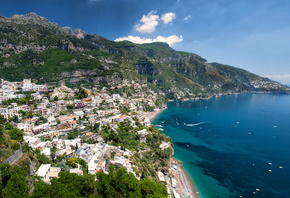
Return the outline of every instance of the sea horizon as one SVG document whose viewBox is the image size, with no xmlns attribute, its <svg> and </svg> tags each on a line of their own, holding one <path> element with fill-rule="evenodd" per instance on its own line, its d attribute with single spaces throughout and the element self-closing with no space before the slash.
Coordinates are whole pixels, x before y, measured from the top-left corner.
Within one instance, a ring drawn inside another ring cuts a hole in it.
<svg viewBox="0 0 290 198">
<path fill-rule="evenodd" d="M 249 197 L 255 195 L 255 197 L 284 197 L 290 193 L 286 179 L 290 174 L 288 170 L 290 162 L 289 156 L 287 159 L 287 150 L 290 144 L 290 134 L 287 133 L 287 119 L 290 115 L 290 95 L 278 94 L 246 93 L 247 94 L 227 95 L 218 98 L 214 98 L 207 100 L 203 100 L 179 102 L 170 102 L 166 105 L 169 107 L 155 117 L 151 122 L 155 125 L 163 124 L 164 133 L 172 138 L 175 153 L 173 157 L 183 162 L 183 166 L 189 174 L 190 179 L 194 181 L 196 187 L 199 191 L 201 197 Z M 273 184 L 273 179 L 278 181 Z"/>
</svg>

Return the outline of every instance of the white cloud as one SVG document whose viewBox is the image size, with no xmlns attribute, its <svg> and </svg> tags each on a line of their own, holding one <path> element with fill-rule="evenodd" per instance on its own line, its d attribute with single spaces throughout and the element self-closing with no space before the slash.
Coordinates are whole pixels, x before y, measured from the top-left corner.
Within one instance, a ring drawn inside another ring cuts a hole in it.
<svg viewBox="0 0 290 198">
<path fill-rule="evenodd" d="M 176 18 L 176 14 L 172 12 L 168 12 L 170 13 L 166 13 L 162 15 L 161 19 L 163 20 L 164 24 L 168 24 L 169 23 Z"/>
<path fill-rule="evenodd" d="M 183 41 L 183 39 L 182 35 L 179 37 L 175 35 L 172 35 L 168 37 L 158 36 L 158 37 L 154 39 L 148 38 L 142 38 L 137 36 L 133 36 L 129 35 L 128 37 L 123 37 L 115 39 L 115 41 L 123 41 L 125 40 L 130 41 L 134 43 L 141 44 L 147 43 L 160 42 L 164 42 L 168 44 L 169 46 L 173 46 L 176 43 Z"/>
<path fill-rule="evenodd" d="M 189 15 L 186 17 L 182 19 L 186 21 L 187 20 L 192 16 L 190 15 Z"/>
<path fill-rule="evenodd" d="M 154 15 L 158 12 L 156 11 L 152 11 L 146 15 L 143 15 L 143 16 L 140 21 L 140 22 L 144 24 L 140 25 L 142 24 L 137 24 L 135 27 L 136 30 L 142 33 L 151 33 L 155 31 L 155 29 L 159 22 L 159 15 Z"/>
<path fill-rule="evenodd" d="M 182 35 L 179 37 L 175 35 L 172 35 L 168 37 L 158 36 L 155 40 L 154 38 L 153 42 L 164 42 L 169 44 L 169 46 L 171 46 L 175 44 L 176 43 L 183 41 L 183 39 Z"/>
</svg>

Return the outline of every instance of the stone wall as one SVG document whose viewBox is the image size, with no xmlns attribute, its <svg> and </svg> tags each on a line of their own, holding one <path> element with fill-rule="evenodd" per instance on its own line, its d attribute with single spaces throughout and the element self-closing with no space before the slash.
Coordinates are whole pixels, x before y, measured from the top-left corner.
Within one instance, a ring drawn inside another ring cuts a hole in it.
<svg viewBox="0 0 290 198">
<path fill-rule="evenodd" d="M 2 162 L 5 163 L 9 163 L 11 165 L 18 161 L 23 155 L 22 149 L 22 145 L 20 148 L 20 149 L 17 150 L 14 154 L 4 161 Z"/>
</svg>

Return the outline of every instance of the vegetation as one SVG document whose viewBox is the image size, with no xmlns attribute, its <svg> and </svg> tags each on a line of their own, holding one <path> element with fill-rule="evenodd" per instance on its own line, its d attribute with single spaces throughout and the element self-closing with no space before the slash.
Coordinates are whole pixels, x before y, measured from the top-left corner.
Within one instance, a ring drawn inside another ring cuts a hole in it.
<svg viewBox="0 0 290 198">
<path fill-rule="evenodd" d="M 1 162 L 8 158 L 9 156 L 13 155 L 14 152 L 20 148 L 20 143 L 18 143 L 23 141 L 23 132 L 20 130 L 11 125 L 4 117 L 3 115 L 0 115 L 0 154 L 1 152 L 0 158 L 0 162 Z"/>
<path fill-rule="evenodd" d="M 124 80 L 139 82 L 148 82 L 148 86 L 153 86 L 160 91 L 169 95 L 171 99 L 202 98 L 221 93 L 226 93 L 259 90 L 277 91 L 282 92 L 288 89 L 282 85 L 240 69 L 233 67 L 216 63 L 207 63 L 205 59 L 193 53 L 175 51 L 165 43 L 137 44 L 125 41 L 123 42 L 114 42 L 97 35 L 89 35 L 83 32 L 84 39 L 78 39 L 74 30 L 68 31 L 68 28 L 62 28 L 42 17 L 33 14 L 29 17 L 25 17 L 19 16 L 11 18 L 1 18 L 0 23 L 0 37 L 5 39 L 6 43 L 13 44 L 19 48 L 23 48 L 20 53 L 12 49 L 7 49 L 4 43 L 0 43 L 4 47 L 0 51 L 0 77 L 12 81 L 20 81 L 25 78 L 30 78 L 35 79 L 40 83 L 48 83 L 55 84 L 64 79 L 69 86 L 92 85 L 96 83 L 105 84 L 110 83 L 118 83 Z M 81 98 L 85 97 L 84 93 L 79 93 L 77 97 Z M 259 88 L 254 87 L 254 83 L 259 84 Z M 116 92 L 123 91 L 116 89 Z"/>
<path fill-rule="evenodd" d="M 17 167 L 16 166 L 13 170 L 10 165 L 6 163 L 7 164 L 0 164 L 1 177 L 0 186 L 0 191 L 1 197 L 30 197 L 29 192 L 30 189 L 26 183 L 26 175 L 25 171 L 22 170 Z"/>
<path fill-rule="evenodd" d="M 87 98 L 88 96 L 87 92 L 82 88 L 81 87 L 77 93 L 76 91 L 76 97 L 79 99 Z"/>
<path fill-rule="evenodd" d="M 111 129 L 107 126 L 103 126 L 101 134 L 105 141 L 110 143 L 116 146 L 120 146 L 122 149 L 127 148 L 132 151 L 136 151 L 132 159 L 131 159 L 135 165 L 141 169 L 141 173 L 136 168 L 135 172 L 138 176 L 139 172 L 142 179 L 151 178 L 158 183 L 159 181 L 157 178 L 156 171 L 161 170 L 167 167 L 171 155 L 173 150 L 171 147 L 162 151 L 159 147 L 162 141 L 171 142 L 171 138 L 168 137 L 163 133 L 159 131 L 153 126 L 148 128 L 142 126 L 138 123 L 139 128 L 134 130 L 128 121 L 123 121 L 125 122 L 118 123 L 117 133 Z M 146 129 L 149 133 L 146 137 L 146 144 L 140 142 L 140 136 L 136 131 Z M 115 157 L 113 153 L 111 157 Z M 138 154 L 142 152 L 142 155 Z"/>
<path fill-rule="evenodd" d="M 97 182 L 93 175 L 89 175 L 79 176 L 76 174 L 72 174 L 65 172 L 59 172 L 59 178 L 53 178 L 51 181 L 51 185 L 47 185 L 42 181 L 35 182 L 34 185 L 35 188 L 32 194 L 32 197 L 99 197 L 167 197 L 167 192 L 165 187 L 150 180 L 145 180 L 141 181 L 137 180 L 133 174 L 131 173 L 128 174 L 124 168 L 120 168 L 115 172 L 110 172 L 109 174 L 99 173 L 97 175 Z"/>
</svg>

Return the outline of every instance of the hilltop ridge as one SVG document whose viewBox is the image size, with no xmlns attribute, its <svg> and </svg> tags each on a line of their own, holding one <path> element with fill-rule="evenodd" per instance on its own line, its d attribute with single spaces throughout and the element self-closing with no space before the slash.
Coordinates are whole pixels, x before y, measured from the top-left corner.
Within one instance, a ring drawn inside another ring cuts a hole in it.
<svg viewBox="0 0 290 198">
<path fill-rule="evenodd" d="M 41 83 L 57 84 L 61 80 L 65 80 L 66 84 L 71 86 L 88 85 L 91 83 L 103 83 L 110 84 L 115 83 L 120 83 L 124 81 L 138 81 L 147 82 L 156 89 L 164 93 L 171 99 L 182 99 L 205 98 L 222 94 L 237 93 L 252 91 L 275 92 L 289 92 L 289 88 L 277 82 L 259 76 L 238 68 L 218 63 L 208 63 L 207 60 L 196 54 L 187 52 L 177 51 L 171 48 L 165 43 L 135 44 L 128 41 L 117 42 L 111 41 L 101 36 L 95 34 L 91 35 L 79 29 L 74 30 L 69 27 L 60 27 L 57 23 L 53 23 L 43 17 L 39 16 L 35 13 L 31 13 L 24 15 L 15 15 L 10 18 L 0 17 L 0 77 L 13 81 L 20 81 L 25 78 L 31 78 L 36 80 Z"/>
</svg>

